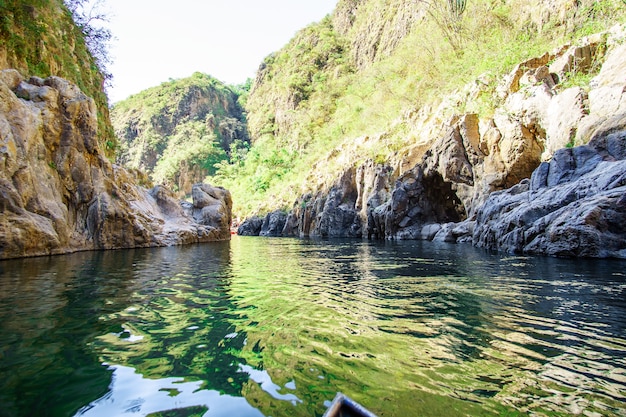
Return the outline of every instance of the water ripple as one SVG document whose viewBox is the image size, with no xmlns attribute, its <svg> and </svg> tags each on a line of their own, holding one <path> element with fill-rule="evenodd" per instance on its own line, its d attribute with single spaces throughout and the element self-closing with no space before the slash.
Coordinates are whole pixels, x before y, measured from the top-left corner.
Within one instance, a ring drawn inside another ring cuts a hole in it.
<svg viewBox="0 0 626 417">
<path fill-rule="evenodd" d="M 235 237 L 232 242 L 210 245 L 73 255 L 66 257 L 0 263 L 0 335 L 0 408 L 11 416 L 52 415 L 162 415 L 320 416 L 337 391 L 342 391 L 382 416 L 517 415 L 626 415 L 626 263 L 622 261 L 595 261 L 496 255 L 466 246 L 419 242 L 324 241 Z"/>
</svg>

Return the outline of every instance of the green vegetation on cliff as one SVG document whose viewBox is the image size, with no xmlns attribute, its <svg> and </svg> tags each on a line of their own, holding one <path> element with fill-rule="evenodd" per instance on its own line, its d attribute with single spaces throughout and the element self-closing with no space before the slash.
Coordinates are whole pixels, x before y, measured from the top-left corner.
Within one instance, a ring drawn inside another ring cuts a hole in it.
<svg viewBox="0 0 626 417">
<path fill-rule="evenodd" d="M 0 69 L 15 68 L 27 77 L 32 76 L 46 77 L 54 75 L 67 79 L 76 84 L 86 94 L 94 99 L 98 107 L 99 143 L 109 156 L 113 156 L 116 146 L 116 142 L 109 118 L 108 100 L 103 88 L 105 77 L 91 53 L 86 43 L 84 29 L 76 25 L 70 12 L 62 0 L 0 0 Z"/>
<path fill-rule="evenodd" d="M 207 176 L 215 173 L 215 165 L 228 159 L 230 155 L 237 155 L 248 146 L 248 138 L 245 126 L 245 115 L 238 99 L 246 94 L 246 86 L 238 88 L 227 86 L 208 75 L 196 72 L 191 77 L 170 81 L 144 91 L 116 104 L 112 110 L 112 119 L 116 133 L 120 139 L 120 147 L 117 160 L 129 167 L 146 170 L 155 182 L 167 184 L 174 190 L 182 194 L 189 194 L 192 183 L 201 181 Z"/>
<path fill-rule="evenodd" d="M 486 85 L 487 94 L 482 94 L 475 103 L 452 103 L 450 112 L 475 112 L 487 116 L 498 104 L 494 88 L 497 81 L 518 63 L 623 21 L 626 13 L 623 1 L 560 0 L 548 3 L 539 3 L 528 0 L 476 0 L 467 2 L 464 13 L 451 13 L 447 1 L 365 0 L 340 0 L 332 16 L 302 30 L 281 50 L 267 57 L 260 67 L 246 106 L 252 145 L 245 158 L 221 165 L 210 181 L 224 186 L 233 192 L 236 214 L 243 216 L 280 208 L 290 208 L 297 196 L 321 186 L 345 167 L 327 161 L 357 138 L 367 136 L 379 144 L 370 147 L 369 153 L 355 156 L 348 160 L 372 158 L 382 161 L 415 141 L 405 123 L 397 121 L 404 115 L 436 107 L 442 99 L 478 78 Z"/>
<path fill-rule="evenodd" d="M 549 2 L 526 0 L 474 0 L 463 3 L 450 0 L 340 0 L 333 14 L 299 32 L 284 48 L 268 56 L 261 65 L 254 84 L 231 88 L 206 75 L 197 73 L 186 79 L 169 81 L 117 104 L 114 109 L 115 133 L 111 125 L 102 69 L 88 48 L 89 29 L 78 25 L 62 0 L 0 0 L 0 68 L 16 68 L 25 76 L 60 76 L 73 82 L 96 101 L 99 114 L 99 142 L 108 155 L 129 166 L 146 169 L 155 181 L 166 183 L 184 195 L 193 183 L 209 175 L 209 181 L 232 190 L 238 216 L 290 207 L 300 194 L 328 185 L 347 164 L 354 164 L 368 158 L 384 162 L 416 141 L 415 133 L 406 121 L 414 114 L 436 108 L 443 99 L 477 79 L 482 91 L 476 101 L 449 103 L 450 114 L 468 112 L 489 115 L 499 103 L 495 83 L 518 63 L 626 20 L 626 6 L 623 0 L 557 0 Z M 565 80 L 563 86 L 587 84 L 594 74 L 587 72 Z M 354 142 L 368 141 L 367 150 L 341 158 Z M 67 4 L 80 5 L 82 0 L 72 0 Z M 116 135 L 123 140 L 118 150 Z"/>
</svg>

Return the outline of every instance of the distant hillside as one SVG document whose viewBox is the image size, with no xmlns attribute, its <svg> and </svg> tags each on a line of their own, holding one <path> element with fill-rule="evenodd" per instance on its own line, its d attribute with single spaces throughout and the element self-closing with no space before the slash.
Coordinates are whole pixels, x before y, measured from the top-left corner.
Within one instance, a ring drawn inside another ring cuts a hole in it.
<svg viewBox="0 0 626 417">
<path fill-rule="evenodd" d="M 61 0 L 0 0 L 0 69 L 16 68 L 23 76 L 47 77 L 54 75 L 68 79 L 79 86 L 81 90 L 94 99 L 98 108 L 98 133 L 100 146 L 112 157 L 116 144 L 109 118 L 108 101 L 103 88 L 104 77 L 86 46 L 83 32 L 74 22 L 70 12 Z"/>
<path fill-rule="evenodd" d="M 439 113 L 428 122 L 430 127 L 444 122 L 455 114 L 474 113 L 487 120 L 501 103 L 496 87 L 499 80 L 519 63 L 624 21 L 626 7 L 622 0 L 533 2 L 526 0 L 467 0 L 464 9 L 456 7 L 463 2 L 439 0 L 429 2 L 402 0 L 340 0 L 333 14 L 301 31 L 282 49 L 268 56 L 260 66 L 246 106 L 252 145 L 244 162 L 222 166 L 210 181 L 224 186 L 233 192 L 236 214 L 242 216 L 290 208 L 298 196 L 328 186 L 347 166 L 354 166 L 368 159 L 403 164 L 401 155 L 418 142 L 427 144 L 429 132 L 414 115 Z M 454 94 L 472 82 L 479 86 L 480 93 L 473 102 L 453 100 Z M 583 85 L 591 79 L 598 66 L 566 82 Z"/>
<path fill-rule="evenodd" d="M 176 245 L 230 239 L 231 197 L 228 191 L 202 183 L 194 187 L 191 202 L 180 202 L 164 187 L 145 188 L 145 176 L 111 163 L 116 145 L 103 86 L 105 78 L 97 65 L 106 63 L 106 51 L 99 48 L 98 28 L 89 27 L 88 19 L 76 8 L 88 3 L 81 0 L 67 0 L 74 10 L 74 16 L 60 0 L 15 1 L 0 0 L 0 259 L 60 254 L 78 251 Z M 183 114 L 194 115 L 207 106 L 213 109 L 236 109 L 237 95 L 199 74 L 200 84 L 215 85 L 215 95 L 189 89 L 179 104 L 187 107 L 176 113 L 155 116 L 155 123 L 164 131 L 184 139 L 179 149 L 186 153 L 195 150 L 188 140 L 198 131 L 211 138 L 215 136 L 210 129 L 218 130 L 226 142 L 237 136 L 239 124 L 227 117 L 226 110 L 220 110 L 213 121 L 205 110 L 200 126 L 188 126 L 189 134 L 176 130 L 173 124 Z M 207 151 L 199 157 L 205 161 Z"/>
<path fill-rule="evenodd" d="M 194 183 L 200 182 L 207 176 L 215 173 L 215 164 L 227 159 L 241 148 L 246 148 L 249 143 L 244 112 L 238 101 L 239 93 L 208 75 L 195 72 L 191 77 L 167 82 L 142 92 L 116 104 L 112 109 L 111 118 L 121 145 L 116 160 L 128 167 L 145 170 L 154 182 L 166 184 L 181 195 L 189 194 Z"/>
</svg>

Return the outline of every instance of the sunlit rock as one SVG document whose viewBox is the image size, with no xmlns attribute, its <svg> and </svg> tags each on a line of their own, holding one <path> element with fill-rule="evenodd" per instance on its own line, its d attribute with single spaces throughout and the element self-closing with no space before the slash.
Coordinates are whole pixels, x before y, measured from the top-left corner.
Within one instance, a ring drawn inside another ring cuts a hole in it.
<svg viewBox="0 0 626 417">
<path fill-rule="evenodd" d="M 626 125 L 621 117 L 621 125 L 606 125 L 604 130 L 600 130 L 588 145 L 558 151 L 550 162 L 544 162 L 533 174 L 532 178 L 508 190 L 492 194 L 477 213 L 471 241 L 477 246 L 511 252 L 565 256 L 626 258 Z"/>
<path fill-rule="evenodd" d="M 138 185 L 134 176 L 122 168 L 110 163 L 99 148 L 97 111 L 95 102 L 80 91 L 76 85 L 58 77 L 23 79 L 15 70 L 2 70 L 0 74 L 0 206 L 2 213 L 0 224 L 0 258 L 9 258 L 64 253 L 81 250 L 106 249 L 168 245 L 228 239 L 231 207 L 230 194 L 225 189 L 214 194 L 214 199 L 200 208 L 201 215 L 185 210 L 166 189 L 158 188 L 150 191 Z M 204 189 L 212 190 L 211 186 L 203 185 Z"/>
</svg>

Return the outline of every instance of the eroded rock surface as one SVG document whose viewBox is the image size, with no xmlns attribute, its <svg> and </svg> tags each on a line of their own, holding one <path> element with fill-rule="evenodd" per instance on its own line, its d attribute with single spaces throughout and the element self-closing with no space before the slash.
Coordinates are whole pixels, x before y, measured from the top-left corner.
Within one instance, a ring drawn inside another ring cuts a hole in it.
<svg viewBox="0 0 626 417">
<path fill-rule="evenodd" d="M 133 175 L 124 169 L 109 162 L 97 146 L 97 115 L 94 101 L 69 82 L 57 77 L 24 79 L 16 70 L 2 70 L 0 77 L 0 259 L 63 253 L 82 250 L 159 246 L 228 239 L 232 203 L 228 191 L 204 184 L 193 187 L 202 190 L 191 208 L 181 205 L 166 188 L 160 187 L 149 190 L 138 185 Z"/>
<path fill-rule="evenodd" d="M 607 122 L 597 133 L 588 145 L 557 151 L 550 162 L 544 162 L 533 174 L 531 178 L 510 189 L 492 194 L 477 212 L 472 229 L 471 240 L 477 246 L 511 252 L 565 256 L 626 258 L 626 114 Z"/>
<path fill-rule="evenodd" d="M 586 38 L 579 45 L 570 45 L 519 64 L 496 85 L 493 99 L 500 102 L 491 117 L 481 119 L 474 113 L 448 115 L 456 103 L 468 103 L 484 94 L 494 94 L 481 79 L 456 95 L 444 99 L 438 108 L 430 107 L 407 113 L 403 120 L 415 138 L 415 144 L 403 149 L 386 163 L 364 162 L 357 165 L 359 149 L 367 149 L 368 138 L 358 138 L 344 148 L 332 150 L 347 168 L 331 186 L 299 197 L 287 217 L 281 236 L 342 237 L 359 237 L 397 239 L 432 239 L 450 242 L 470 242 L 483 247 L 508 251 L 569 256 L 626 257 L 623 215 L 624 193 L 622 181 L 624 174 L 623 153 L 626 130 L 623 119 L 626 112 L 626 33 L 623 27 L 616 27 L 607 32 Z M 563 86 L 562 81 L 575 73 L 586 73 L 601 63 L 601 68 L 587 89 Z"/>
<path fill-rule="evenodd" d="M 237 230 L 237 234 L 241 236 L 259 236 L 264 220 L 264 218 L 258 216 L 254 216 L 247 219 L 243 222 L 239 226 Z"/>
</svg>

